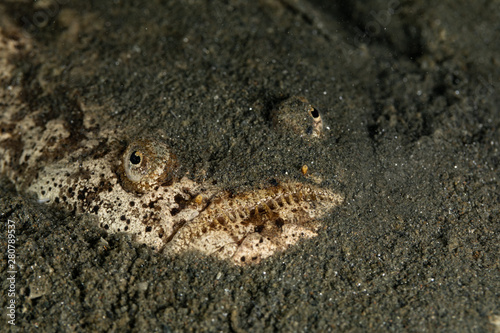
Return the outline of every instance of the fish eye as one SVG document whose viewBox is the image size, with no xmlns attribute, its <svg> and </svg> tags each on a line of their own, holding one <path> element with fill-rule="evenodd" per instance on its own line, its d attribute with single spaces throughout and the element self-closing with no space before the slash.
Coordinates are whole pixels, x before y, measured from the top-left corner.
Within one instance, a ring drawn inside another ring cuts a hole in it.
<svg viewBox="0 0 500 333">
<path fill-rule="evenodd" d="M 153 186 L 161 184 L 172 178 L 172 174 L 176 166 L 176 161 L 175 157 L 165 143 L 147 139 L 140 139 L 130 143 L 124 152 L 119 174 L 122 186 L 127 190 L 142 193 L 148 192 Z"/>
<path fill-rule="evenodd" d="M 275 106 L 271 111 L 271 117 L 274 127 L 283 134 L 288 135 L 294 133 L 303 138 L 317 138 L 322 136 L 323 130 L 323 122 L 320 110 L 311 105 L 306 98 L 299 96 L 291 96 Z"/>
<path fill-rule="evenodd" d="M 319 112 L 316 108 L 312 107 L 311 106 L 310 112 L 311 116 L 316 119 L 317 118 L 320 116 Z"/>
</svg>

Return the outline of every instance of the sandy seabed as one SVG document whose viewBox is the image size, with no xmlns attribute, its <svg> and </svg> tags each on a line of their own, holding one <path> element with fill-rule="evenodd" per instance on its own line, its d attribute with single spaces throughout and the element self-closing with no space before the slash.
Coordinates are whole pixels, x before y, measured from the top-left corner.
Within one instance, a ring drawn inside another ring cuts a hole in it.
<svg viewBox="0 0 500 333">
<path fill-rule="evenodd" d="M 195 252 L 166 257 L 132 241 L 127 234 L 109 234 L 92 217 L 56 209 L 17 189 L 7 178 L 2 181 L 0 204 L 2 264 L 1 315 L 10 331 L 237 331 L 400 331 L 500 332 L 500 154 L 499 147 L 500 7 L 497 1 L 444 1 L 437 5 L 429 1 L 344 1 L 337 4 L 283 0 L 239 1 L 102 1 L 93 3 L 55 0 L 42 2 L 4 1 L 0 5 L 2 56 L 0 108 L 19 107 L 21 116 L 42 110 L 42 121 L 61 118 L 74 123 L 75 136 L 86 134 L 80 125 L 87 111 L 103 115 L 96 132 L 113 126 L 125 130 L 131 138 L 153 133 L 169 140 L 182 164 L 182 170 L 192 178 L 238 192 L 284 179 L 318 183 L 345 196 L 345 203 L 325 218 L 318 236 L 304 241 L 258 265 L 243 268 Z M 291 96 L 304 96 L 320 111 L 325 125 L 324 137 L 314 140 L 272 124 L 272 115 L 278 104 Z M 8 233 L 15 228 L 15 266 L 10 266 Z M 15 319 L 8 318 L 10 303 L 15 299 Z M 21 92 L 14 98 L 8 94 L 9 88 Z M 10 130 L 0 123 L 1 136 Z M 308 175 L 301 173 L 303 164 L 308 166 Z"/>
</svg>

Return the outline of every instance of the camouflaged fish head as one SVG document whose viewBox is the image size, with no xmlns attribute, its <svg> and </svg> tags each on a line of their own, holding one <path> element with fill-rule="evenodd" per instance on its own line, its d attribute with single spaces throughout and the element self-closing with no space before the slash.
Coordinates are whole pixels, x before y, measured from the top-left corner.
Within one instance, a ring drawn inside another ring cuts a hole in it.
<svg viewBox="0 0 500 333">
<path fill-rule="evenodd" d="M 15 68 L 3 60 L 10 54 L 17 52 L 16 41 L 0 39 L 0 65 L 4 69 L 0 75 L 0 97 L 3 103 L 0 118 L 0 171 L 14 182 L 19 191 L 34 194 L 38 201 L 57 206 L 77 214 L 90 214 L 96 217 L 100 226 L 110 232 L 131 234 L 133 240 L 170 255 L 192 250 L 231 260 L 240 265 L 256 263 L 278 251 L 282 251 L 301 239 L 315 236 L 322 217 L 343 201 L 342 196 L 327 189 L 297 182 L 283 181 L 271 186 L 234 194 L 207 184 L 197 183 L 177 173 L 178 162 L 174 153 L 160 137 L 128 139 L 119 125 L 102 119 L 97 106 L 91 107 L 80 106 L 78 125 L 66 114 L 56 114 L 31 108 L 23 102 L 21 85 L 11 84 Z M 303 98 L 285 102 L 275 119 L 309 135 L 320 132 L 322 127 L 320 115 Z M 300 127 L 289 120 L 291 109 L 309 117 Z"/>
</svg>

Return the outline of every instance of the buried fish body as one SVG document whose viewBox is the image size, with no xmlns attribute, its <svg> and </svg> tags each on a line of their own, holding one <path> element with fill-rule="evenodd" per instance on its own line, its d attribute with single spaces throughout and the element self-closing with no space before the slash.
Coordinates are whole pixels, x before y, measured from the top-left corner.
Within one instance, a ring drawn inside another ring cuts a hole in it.
<svg viewBox="0 0 500 333">
<path fill-rule="evenodd" d="M 19 190 L 35 193 L 41 202 L 47 202 L 78 213 L 88 213 L 97 216 L 100 226 L 111 232 L 124 232 L 132 234 L 133 240 L 169 254 L 174 254 L 189 250 L 195 250 L 224 259 L 231 259 L 234 263 L 242 265 L 256 263 L 278 251 L 284 250 L 302 238 L 314 237 L 320 225 L 318 219 L 343 201 L 342 196 L 325 189 L 297 182 L 285 182 L 268 187 L 236 194 L 221 190 L 212 185 L 205 185 L 194 182 L 185 177 L 177 179 L 167 173 L 174 164 L 173 157 L 164 143 L 141 138 L 129 144 L 124 153 L 117 143 L 96 143 L 94 147 L 75 150 L 59 161 L 45 165 L 36 171 L 31 170 L 26 174 L 35 173 L 32 177 L 17 177 Z M 87 155 L 89 159 L 81 160 L 77 156 Z M 2 171 L 9 173 L 9 169 L 4 166 Z"/>
<path fill-rule="evenodd" d="M 3 103 L 0 119 L 0 172 L 9 178 L 20 192 L 33 193 L 39 200 L 78 214 L 90 214 L 96 216 L 100 226 L 110 232 L 122 232 L 131 234 L 133 239 L 168 255 L 193 250 L 230 260 L 241 265 L 256 263 L 278 251 L 284 250 L 301 239 L 315 236 L 320 225 L 319 219 L 344 201 L 341 195 L 314 185 L 284 181 L 271 186 L 234 194 L 210 184 L 198 183 L 178 174 L 178 161 L 168 145 L 155 137 L 126 140 L 127 136 L 118 125 L 103 119 L 98 107 L 87 108 L 82 101 L 75 112 L 55 114 L 42 109 L 31 108 L 20 97 L 23 92 L 20 85 L 8 85 L 14 78 L 8 74 L 14 72 L 8 63 L 2 63 L 2 53 L 14 53 L 17 48 L 13 40 L 13 45 L 0 43 L 0 65 L 5 69 L 0 76 L 0 98 Z"/>
</svg>

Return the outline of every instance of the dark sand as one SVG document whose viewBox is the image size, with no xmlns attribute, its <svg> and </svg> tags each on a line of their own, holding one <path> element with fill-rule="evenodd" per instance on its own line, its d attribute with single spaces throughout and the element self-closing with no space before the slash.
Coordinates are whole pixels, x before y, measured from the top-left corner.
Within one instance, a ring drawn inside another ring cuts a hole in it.
<svg viewBox="0 0 500 333">
<path fill-rule="evenodd" d="M 33 37 L 36 48 L 31 55 L 13 60 L 19 68 L 25 89 L 24 99 L 34 108 L 46 108 L 48 116 L 81 119 L 80 98 L 103 107 L 103 119 L 122 124 L 133 137 L 152 132 L 170 139 L 185 171 L 198 181 L 206 181 L 234 191 L 262 186 L 278 178 L 310 182 L 299 170 L 305 163 L 324 186 L 345 194 L 346 202 L 326 219 L 318 237 L 303 242 L 257 266 L 242 268 L 195 253 L 166 258 L 130 241 L 127 235 L 109 235 L 88 216 L 76 216 L 36 203 L 35 198 L 16 192 L 11 184 L 3 180 L 0 203 L 2 256 L 1 325 L 13 331 L 235 331 L 406 331 L 495 332 L 500 326 L 492 324 L 500 314 L 500 111 L 500 4 L 496 1 L 444 1 L 439 6 L 429 1 L 341 1 L 334 5 L 285 1 L 114 1 L 59 1 L 61 6 L 39 4 L 35 7 L 28 1 L 2 1 L 1 10 Z M 323 140 L 308 140 L 273 127 L 270 115 L 281 100 L 294 95 L 304 96 L 321 111 L 328 129 Z M 17 326 L 6 325 L 5 308 L 7 304 L 6 219 L 17 222 Z"/>
</svg>

